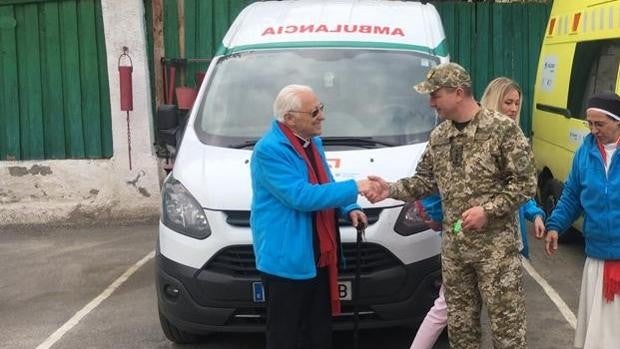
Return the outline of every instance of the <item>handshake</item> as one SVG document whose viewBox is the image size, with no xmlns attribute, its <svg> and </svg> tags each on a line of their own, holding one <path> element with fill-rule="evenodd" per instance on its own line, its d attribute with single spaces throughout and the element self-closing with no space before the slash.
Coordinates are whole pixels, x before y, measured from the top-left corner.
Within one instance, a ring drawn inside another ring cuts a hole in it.
<svg viewBox="0 0 620 349">
<path fill-rule="evenodd" d="M 358 180 L 357 183 L 358 192 L 363 196 L 369 201 L 373 203 L 383 200 L 389 197 L 389 190 L 390 184 L 380 177 L 371 175 L 367 177 L 367 179 Z"/>
</svg>

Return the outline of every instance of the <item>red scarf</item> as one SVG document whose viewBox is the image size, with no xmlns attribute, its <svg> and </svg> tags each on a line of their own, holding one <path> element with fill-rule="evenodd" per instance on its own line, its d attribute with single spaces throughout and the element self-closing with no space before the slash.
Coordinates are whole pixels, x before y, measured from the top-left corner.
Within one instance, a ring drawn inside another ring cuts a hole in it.
<svg viewBox="0 0 620 349">
<path fill-rule="evenodd" d="M 609 303 L 613 302 L 615 294 L 620 294 L 620 260 L 604 260 L 603 287 L 603 295 L 606 301 Z M 603 159 L 604 163 L 606 163 L 606 153 L 603 144 L 597 141 L 597 145 Z M 617 142 L 617 144 L 620 144 L 620 138 Z"/>
<path fill-rule="evenodd" d="M 335 209 L 326 209 L 317 212 L 315 216 L 315 225 L 318 235 L 320 256 L 319 254 L 318 267 L 323 267 L 327 266 L 328 270 L 331 307 L 333 316 L 341 313 L 338 285 L 337 250 L 336 225 Z M 314 169 L 304 149 L 291 129 L 282 123 L 278 123 L 280 128 L 296 151 L 304 160 L 308 169 L 310 183 L 315 184 L 321 184 L 330 182 L 327 172 L 322 161 L 320 161 L 321 157 L 315 146 L 310 142 L 310 146 L 314 156 L 316 168 L 318 173 L 315 173 Z"/>
<path fill-rule="evenodd" d="M 604 263 L 603 288 L 603 293 L 605 300 L 609 303 L 613 302 L 615 294 L 620 294 L 620 260 L 605 260 Z"/>
</svg>

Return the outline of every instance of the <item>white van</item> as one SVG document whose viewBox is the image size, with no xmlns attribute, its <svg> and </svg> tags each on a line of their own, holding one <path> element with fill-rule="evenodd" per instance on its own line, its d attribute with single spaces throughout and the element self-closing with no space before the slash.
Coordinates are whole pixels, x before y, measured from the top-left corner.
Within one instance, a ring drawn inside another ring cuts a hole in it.
<svg viewBox="0 0 620 349">
<path fill-rule="evenodd" d="M 410 86 L 423 80 L 431 66 L 448 61 L 447 44 L 439 15 L 432 5 L 413 2 L 365 0 L 307 1 L 257 1 L 244 9 L 231 26 L 209 67 L 189 118 L 173 170 L 164 183 L 156 262 L 158 305 L 162 328 L 169 339 L 178 343 L 194 342 L 200 334 L 216 331 L 262 331 L 264 327 L 264 295 L 254 260 L 249 222 L 251 197 L 250 162 L 253 146 L 271 124 L 273 100 L 283 86 L 293 83 L 310 85 L 326 108 L 322 139 L 335 180 L 358 179 L 374 174 L 392 180 L 411 175 L 426 145 L 427 137 L 438 121 L 425 96 L 415 93 Z M 436 296 L 440 282 L 440 235 L 427 228 L 416 214 L 412 204 L 389 200 L 372 205 L 360 196 L 359 202 L 369 218 L 365 241 L 361 247 L 360 327 L 414 326 L 423 318 Z M 336 330 L 352 328 L 351 286 L 354 275 L 356 230 L 343 220 L 340 227 L 345 264 L 339 271 L 343 314 L 333 319 Z"/>
</svg>

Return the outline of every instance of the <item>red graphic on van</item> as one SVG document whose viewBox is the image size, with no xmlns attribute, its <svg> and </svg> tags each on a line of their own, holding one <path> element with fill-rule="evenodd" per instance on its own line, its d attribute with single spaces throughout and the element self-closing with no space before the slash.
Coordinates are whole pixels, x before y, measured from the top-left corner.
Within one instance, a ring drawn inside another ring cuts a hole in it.
<svg viewBox="0 0 620 349">
<path fill-rule="evenodd" d="M 310 24 L 306 25 L 292 25 L 272 27 L 268 27 L 263 31 L 262 36 L 271 35 L 305 33 L 357 33 L 382 35 L 401 36 L 405 36 L 403 29 L 399 27 L 382 26 L 364 25 L 345 24 L 331 25 L 319 24 L 321 25 Z"/>
<path fill-rule="evenodd" d="M 341 163 L 341 159 L 337 158 L 329 158 L 328 157 L 327 162 L 330 168 L 335 169 L 339 168 Z"/>
</svg>

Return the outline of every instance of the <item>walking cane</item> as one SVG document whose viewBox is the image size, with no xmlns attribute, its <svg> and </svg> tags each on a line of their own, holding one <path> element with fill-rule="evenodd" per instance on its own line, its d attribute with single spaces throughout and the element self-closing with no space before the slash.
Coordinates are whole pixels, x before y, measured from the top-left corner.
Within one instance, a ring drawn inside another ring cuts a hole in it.
<svg viewBox="0 0 620 349">
<path fill-rule="evenodd" d="M 356 227 L 357 233 L 356 244 L 356 248 L 355 277 L 353 285 L 353 290 L 352 297 L 353 295 L 354 317 L 354 327 L 353 331 L 354 343 L 354 349 L 358 349 L 359 335 L 359 310 L 358 306 L 360 290 L 361 256 L 361 243 L 363 240 L 365 233 L 365 224 L 360 221 Z"/>
</svg>

